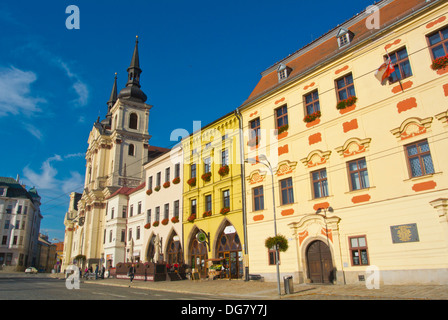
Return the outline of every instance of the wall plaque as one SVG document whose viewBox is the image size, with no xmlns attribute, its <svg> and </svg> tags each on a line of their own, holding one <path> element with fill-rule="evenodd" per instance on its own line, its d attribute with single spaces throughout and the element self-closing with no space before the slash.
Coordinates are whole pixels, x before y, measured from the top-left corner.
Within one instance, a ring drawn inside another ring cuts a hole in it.
<svg viewBox="0 0 448 320">
<path fill-rule="evenodd" d="M 411 224 L 408 224 L 393 226 L 390 227 L 391 230 L 392 240 L 393 243 L 419 242 L 419 237 L 418 235 L 417 224 L 415 223 Z"/>
</svg>

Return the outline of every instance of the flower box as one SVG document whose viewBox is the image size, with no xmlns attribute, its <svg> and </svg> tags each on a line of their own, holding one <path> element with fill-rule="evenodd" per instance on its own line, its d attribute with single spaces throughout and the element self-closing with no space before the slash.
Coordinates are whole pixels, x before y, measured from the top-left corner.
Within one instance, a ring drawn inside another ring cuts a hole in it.
<svg viewBox="0 0 448 320">
<path fill-rule="evenodd" d="M 196 214 L 191 214 L 187 219 L 188 222 L 193 222 L 196 218 Z"/>
<path fill-rule="evenodd" d="M 152 189 L 148 189 L 146 192 L 146 193 L 148 196 L 152 194 L 153 193 Z"/>
<path fill-rule="evenodd" d="M 224 215 L 230 212 L 230 208 L 226 207 L 225 207 L 221 209 L 220 213 Z"/>
<path fill-rule="evenodd" d="M 160 184 L 159 186 L 157 186 L 153 189 L 157 192 L 160 191 L 161 187 Z"/>
<path fill-rule="evenodd" d="M 433 60 L 431 67 L 434 70 L 439 70 L 445 68 L 447 65 L 448 67 L 448 55 L 445 55 L 445 56 L 437 58 L 438 59 Z"/>
<path fill-rule="evenodd" d="M 165 188 L 169 188 L 170 186 L 170 182 L 168 181 L 164 183 L 163 186 Z"/>
<path fill-rule="evenodd" d="M 311 114 L 306 115 L 303 120 L 304 122 L 309 123 L 321 117 L 321 112 L 319 111 L 317 111 Z"/>
<path fill-rule="evenodd" d="M 187 184 L 191 186 L 192 187 L 196 185 L 196 178 L 194 177 L 192 178 L 190 178 L 187 182 Z"/>
<path fill-rule="evenodd" d="M 277 129 L 277 135 L 281 135 L 280 134 L 287 131 L 289 127 L 289 126 L 290 125 L 286 124 L 284 125 L 283 125 L 278 128 Z"/>
<path fill-rule="evenodd" d="M 221 176 L 224 176 L 228 174 L 229 172 L 229 166 L 227 165 L 225 165 L 219 168 L 221 169 L 218 170 L 218 174 Z"/>
<path fill-rule="evenodd" d="M 162 225 L 167 225 L 169 221 L 169 219 L 167 218 L 165 219 L 164 219 L 161 221 Z"/>
<path fill-rule="evenodd" d="M 146 223 L 144 226 L 145 229 L 150 229 L 151 225 L 150 223 Z"/>
<path fill-rule="evenodd" d="M 211 216 L 212 214 L 211 210 L 207 211 L 206 210 L 203 214 L 203 218 Z"/>
<path fill-rule="evenodd" d="M 357 100 L 357 97 L 353 96 L 352 96 L 347 99 L 343 100 L 342 100 L 338 102 L 336 107 L 338 110 L 345 109 L 347 107 L 349 107 L 355 104 Z"/>
<path fill-rule="evenodd" d="M 159 225 L 159 221 L 154 221 L 152 225 L 153 227 L 157 227 Z"/>
<path fill-rule="evenodd" d="M 180 177 L 177 177 L 173 179 L 172 182 L 174 184 L 178 184 L 180 181 Z"/>
<path fill-rule="evenodd" d="M 171 218 L 171 222 L 174 223 L 178 223 L 179 221 L 178 217 L 176 216 L 175 216 Z"/>
<path fill-rule="evenodd" d="M 206 172 L 208 173 L 205 173 L 201 176 L 202 180 L 206 182 L 210 181 L 211 177 L 211 172 Z"/>
</svg>

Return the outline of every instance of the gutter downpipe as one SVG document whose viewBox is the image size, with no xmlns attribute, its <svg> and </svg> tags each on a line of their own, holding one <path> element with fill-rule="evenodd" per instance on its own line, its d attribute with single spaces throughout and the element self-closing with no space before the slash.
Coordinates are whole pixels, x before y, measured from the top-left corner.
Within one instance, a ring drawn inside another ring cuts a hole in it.
<svg viewBox="0 0 448 320">
<path fill-rule="evenodd" d="M 244 253 L 245 257 L 244 261 L 247 266 L 245 266 L 245 281 L 249 281 L 249 274 L 248 251 L 247 227 L 247 218 L 246 199 L 245 176 L 244 148 L 243 144 L 244 142 L 242 116 L 239 107 L 235 109 L 235 114 L 239 121 L 239 128 L 240 150 L 240 158 L 241 172 L 242 194 L 242 205 L 244 237 Z"/>
</svg>

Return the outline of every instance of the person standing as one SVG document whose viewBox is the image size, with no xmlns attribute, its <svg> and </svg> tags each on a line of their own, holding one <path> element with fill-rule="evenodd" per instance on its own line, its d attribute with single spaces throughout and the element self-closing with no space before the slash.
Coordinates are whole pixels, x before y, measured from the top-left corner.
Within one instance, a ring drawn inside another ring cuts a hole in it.
<svg viewBox="0 0 448 320">
<path fill-rule="evenodd" d="M 99 279 L 98 278 L 98 275 L 99 267 L 100 266 L 96 265 L 95 272 L 95 280 Z"/>
</svg>

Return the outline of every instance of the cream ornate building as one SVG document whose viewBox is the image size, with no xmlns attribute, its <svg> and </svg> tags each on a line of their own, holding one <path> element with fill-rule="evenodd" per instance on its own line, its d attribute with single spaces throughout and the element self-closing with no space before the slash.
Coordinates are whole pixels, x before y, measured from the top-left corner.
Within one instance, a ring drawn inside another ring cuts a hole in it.
<svg viewBox="0 0 448 320">
<path fill-rule="evenodd" d="M 250 272 L 274 281 L 277 276 L 275 250 L 265 247 L 265 240 L 276 232 L 286 238 L 290 248 L 280 253 L 279 268 L 281 275 L 292 275 L 295 282 L 352 283 L 367 284 L 374 280 L 379 284 L 448 283 L 448 111 L 448 66 L 435 71 L 434 60 L 448 56 L 448 5 L 447 1 L 401 0 L 384 0 L 377 3 L 375 10 L 362 12 L 266 70 L 248 99 L 241 107 L 245 128 L 254 130 L 244 145 L 246 157 L 259 159 L 263 164 L 246 164 L 246 192 Z M 374 74 L 388 56 L 396 70 L 383 85 Z M 272 166 L 273 178 L 270 172 L 262 155 L 266 155 Z M 268 134 L 278 129 L 278 135 Z"/>
<path fill-rule="evenodd" d="M 66 232 L 64 250 L 65 261 L 63 269 L 78 255 L 84 256 L 88 265 L 104 262 L 103 238 L 104 234 L 106 210 L 106 198 L 112 194 L 121 187 L 136 187 L 144 181 L 143 163 L 148 162 L 150 136 L 148 130 L 149 113 L 151 106 L 145 103 L 148 98 L 141 89 L 140 80 L 141 71 L 139 63 L 138 42 L 137 38 L 130 66 L 127 70 L 128 76 L 126 87 L 117 94 L 117 79 L 116 75 L 110 98 L 107 104 L 108 108 L 105 120 L 98 119 L 94 124 L 88 139 L 88 148 L 86 154 L 86 169 L 84 190 L 77 204 L 72 203 L 75 199 L 75 195 L 71 196 L 70 209 L 65 219 Z"/>
</svg>

